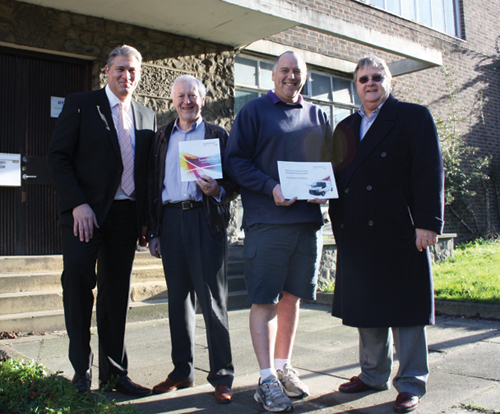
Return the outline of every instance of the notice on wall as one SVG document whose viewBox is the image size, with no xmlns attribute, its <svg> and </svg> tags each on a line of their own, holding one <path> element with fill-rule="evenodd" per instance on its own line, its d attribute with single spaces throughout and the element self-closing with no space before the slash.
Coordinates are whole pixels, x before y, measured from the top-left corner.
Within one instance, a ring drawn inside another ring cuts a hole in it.
<svg viewBox="0 0 500 414">
<path fill-rule="evenodd" d="M 62 110 L 65 100 L 65 98 L 51 96 L 51 117 L 54 118 L 58 118 Z"/>
<path fill-rule="evenodd" d="M 282 194 L 287 199 L 291 199 L 295 197 L 300 200 L 319 199 L 327 199 L 338 198 L 338 194 L 331 162 L 296 162 L 278 161 L 278 169 Z"/>
<path fill-rule="evenodd" d="M 15 187 L 21 187 L 21 154 L 16 154 L 0 153 L 0 186 Z"/>
</svg>

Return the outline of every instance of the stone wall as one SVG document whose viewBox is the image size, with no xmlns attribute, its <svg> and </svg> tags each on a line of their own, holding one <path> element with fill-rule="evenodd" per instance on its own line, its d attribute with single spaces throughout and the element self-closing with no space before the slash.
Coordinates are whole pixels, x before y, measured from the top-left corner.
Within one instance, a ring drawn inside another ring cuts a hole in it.
<svg viewBox="0 0 500 414">
<path fill-rule="evenodd" d="M 135 93 L 135 99 L 157 112 L 160 126 L 173 119 L 175 113 L 170 100 L 170 87 L 174 79 L 181 74 L 190 74 L 202 80 L 207 90 L 206 105 L 202 113 L 207 120 L 229 129 L 234 117 L 234 52 L 232 48 L 216 44 L 122 23 L 91 17 L 9 0 L 0 0 L 0 42 L 8 43 L 42 50 L 93 57 L 93 89 L 97 89 L 105 85 L 104 67 L 110 51 L 120 45 L 127 44 L 137 48 L 143 56 L 143 77 Z"/>
</svg>

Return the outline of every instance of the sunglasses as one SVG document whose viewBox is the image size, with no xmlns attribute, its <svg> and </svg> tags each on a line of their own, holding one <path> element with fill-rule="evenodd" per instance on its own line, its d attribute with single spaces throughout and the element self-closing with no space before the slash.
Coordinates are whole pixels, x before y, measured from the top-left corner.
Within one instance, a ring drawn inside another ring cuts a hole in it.
<svg viewBox="0 0 500 414">
<path fill-rule="evenodd" d="M 384 76 L 380 74 L 376 74 L 371 77 L 372 81 L 378 83 L 383 81 L 384 80 Z M 362 84 L 366 84 L 369 80 L 371 78 L 367 76 L 363 76 L 359 78 L 358 77 L 358 82 Z"/>
</svg>

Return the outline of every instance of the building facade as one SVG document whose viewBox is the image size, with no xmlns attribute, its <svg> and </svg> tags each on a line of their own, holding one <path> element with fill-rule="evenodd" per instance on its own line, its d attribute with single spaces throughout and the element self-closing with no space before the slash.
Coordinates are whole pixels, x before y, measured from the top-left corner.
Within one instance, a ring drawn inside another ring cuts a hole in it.
<svg viewBox="0 0 500 414">
<path fill-rule="evenodd" d="M 207 120 L 229 129 L 237 111 L 245 102 L 271 88 L 270 70 L 276 56 L 287 50 L 297 50 L 305 57 L 310 73 L 304 96 L 325 108 L 334 124 L 357 109 L 359 102 L 351 80 L 355 64 L 360 57 L 375 54 L 387 59 L 394 76 L 394 93 L 397 98 L 427 105 L 443 131 L 453 130 L 463 146 L 478 148 L 472 158 L 491 156 L 490 165 L 482 169 L 487 173 L 476 187 L 479 193 L 446 211 L 446 231 L 458 233 L 462 238 L 499 231 L 499 186 L 495 186 L 495 166 L 500 163 L 500 134 L 499 130 L 500 40 L 496 20 L 500 12 L 500 4 L 495 0 L 198 0 L 141 1 L 121 0 L 119 8 L 94 0 L 0 0 L 0 63 L 2 70 L 0 108 L 0 181 L 2 168 L 20 168 L 20 183 L 0 183 L 0 255 L 31 255 L 60 253 L 60 245 L 56 216 L 56 201 L 47 176 L 45 156 L 60 105 L 68 93 L 100 88 L 105 84 L 104 69 L 109 52 L 116 46 L 129 43 L 143 54 L 143 76 L 134 98 L 157 112 L 160 124 L 168 122 L 175 115 L 170 99 L 170 84 L 180 74 L 188 73 L 201 79 L 207 87 L 206 105 L 202 113 Z"/>
</svg>

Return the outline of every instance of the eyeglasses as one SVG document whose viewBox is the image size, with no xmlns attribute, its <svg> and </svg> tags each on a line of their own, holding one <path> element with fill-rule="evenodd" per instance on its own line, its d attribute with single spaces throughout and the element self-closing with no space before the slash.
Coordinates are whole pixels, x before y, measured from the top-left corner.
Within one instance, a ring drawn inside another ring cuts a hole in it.
<svg viewBox="0 0 500 414">
<path fill-rule="evenodd" d="M 376 74 L 371 77 L 372 81 L 378 83 L 383 81 L 385 77 L 383 75 L 379 74 Z M 358 77 L 358 82 L 362 84 L 366 84 L 369 80 L 371 78 L 367 76 L 363 76 L 359 78 Z"/>
</svg>

